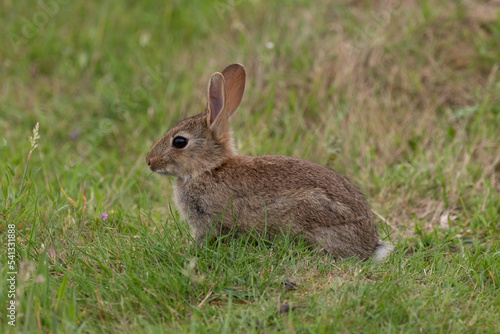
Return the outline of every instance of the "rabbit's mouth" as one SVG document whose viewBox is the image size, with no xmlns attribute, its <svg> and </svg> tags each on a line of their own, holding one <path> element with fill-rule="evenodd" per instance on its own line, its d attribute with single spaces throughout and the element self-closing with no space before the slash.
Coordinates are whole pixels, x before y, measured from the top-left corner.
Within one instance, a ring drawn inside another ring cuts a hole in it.
<svg viewBox="0 0 500 334">
<path fill-rule="evenodd" d="M 161 169 L 154 171 L 154 172 L 159 174 L 168 176 L 172 176 L 173 174 L 166 169 Z"/>
</svg>

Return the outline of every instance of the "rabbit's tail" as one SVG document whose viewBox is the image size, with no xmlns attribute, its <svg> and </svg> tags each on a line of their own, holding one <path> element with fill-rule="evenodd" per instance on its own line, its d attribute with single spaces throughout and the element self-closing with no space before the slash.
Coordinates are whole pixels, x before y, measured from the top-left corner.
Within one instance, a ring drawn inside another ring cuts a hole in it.
<svg viewBox="0 0 500 334">
<path fill-rule="evenodd" d="M 382 261 L 388 257 L 394 249 L 394 246 L 390 243 L 380 240 L 376 249 L 372 257 L 373 260 L 378 262 Z"/>
</svg>

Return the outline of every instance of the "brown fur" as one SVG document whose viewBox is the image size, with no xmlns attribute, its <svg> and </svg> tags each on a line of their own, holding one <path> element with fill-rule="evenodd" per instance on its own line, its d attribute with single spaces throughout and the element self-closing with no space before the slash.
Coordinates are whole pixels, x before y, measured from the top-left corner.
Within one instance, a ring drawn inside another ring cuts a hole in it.
<svg viewBox="0 0 500 334">
<path fill-rule="evenodd" d="M 309 242 L 338 257 L 344 258 L 355 256 L 365 259 L 374 253 L 378 246 L 388 248 L 380 242 L 371 210 L 360 190 L 342 176 L 327 168 L 309 161 L 290 157 L 269 155 L 252 157 L 236 154 L 228 122 L 229 118 L 238 107 L 244 90 L 245 72 L 243 66 L 233 63 L 221 73 L 213 74 L 209 84 L 207 110 L 203 113 L 180 122 L 167 132 L 153 147 L 146 157 L 152 171 L 178 177 L 175 186 L 175 196 L 179 209 L 193 229 L 197 241 L 202 242 L 209 232 L 214 233 L 225 232 L 237 226 L 239 231 L 255 230 L 259 232 L 268 231 L 273 235 L 289 232 L 293 235 L 300 234 Z M 188 145 L 182 149 L 172 147 L 172 140 L 177 136 L 188 138 Z"/>
</svg>

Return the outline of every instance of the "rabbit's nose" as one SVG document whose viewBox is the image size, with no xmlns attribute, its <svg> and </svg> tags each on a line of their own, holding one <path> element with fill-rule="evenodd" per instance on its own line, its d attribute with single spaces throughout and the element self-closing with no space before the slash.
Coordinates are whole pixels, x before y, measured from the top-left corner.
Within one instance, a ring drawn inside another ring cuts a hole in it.
<svg viewBox="0 0 500 334">
<path fill-rule="evenodd" d="M 148 154 L 147 158 L 146 156 L 146 161 L 149 167 L 153 172 L 157 170 L 158 168 L 158 164 L 160 161 L 159 157 L 155 156 L 151 156 Z"/>
</svg>

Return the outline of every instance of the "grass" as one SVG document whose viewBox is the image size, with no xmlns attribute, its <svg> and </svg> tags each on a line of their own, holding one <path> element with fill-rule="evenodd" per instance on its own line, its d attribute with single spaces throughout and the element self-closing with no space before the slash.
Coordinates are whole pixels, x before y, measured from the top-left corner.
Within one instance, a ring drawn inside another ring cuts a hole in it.
<svg viewBox="0 0 500 334">
<path fill-rule="evenodd" d="M 390 2 L 305 0 L 277 2 L 251 1 L 186 2 L 114 1 L 67 2 L 52 0 L 30 5 L 17 1 L 4 1 L 0 12 L 5 38 L 0 40 L 0 230 L 3 248 L 7 250 L 8 224 L 16 224 L 17 301 L 16 327 L 9 326 L 6 309 L 9 301 L 7 283 L 0 284 L 0 332 L 84 333 L 125 331 L 132 332 L 256 333 L 407 332 L 445 333 L 498 332 L 500 313 L 500 71 L 500 9 L 495 1 L 406 1 L 401 6 Z M 178 120 L 200 112 L 204 107 L 206 85 L 210 74 L 233 62 L 244 63 L 248 74 L 246 95 L 232 122 L 239 151 L 249 155 L 284 154 L 308 159 L 336 169 L 361 187 L 379 216 L 380 233 L 397 245 L 394 254 L 383 264 L 350 260 L 336 262 L 284 237 L 273 241 L 224 238 L 201 250 L 193 245 L 186 222 L 180 219 L 173 203 L 170 179 L 149 174 L 144 157 L 156 139 Z M 8 253 L 1 251 L 1 282 L 8 279 Z M 40 125 L 37 148 L 27 139 L 38 121 Z"/>
</svg>

